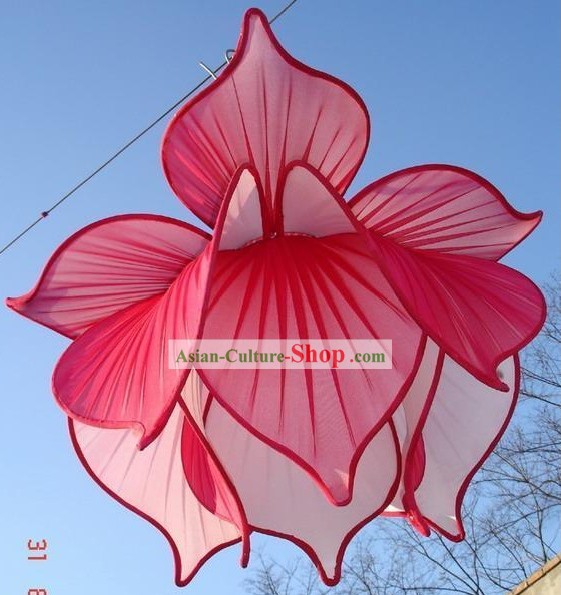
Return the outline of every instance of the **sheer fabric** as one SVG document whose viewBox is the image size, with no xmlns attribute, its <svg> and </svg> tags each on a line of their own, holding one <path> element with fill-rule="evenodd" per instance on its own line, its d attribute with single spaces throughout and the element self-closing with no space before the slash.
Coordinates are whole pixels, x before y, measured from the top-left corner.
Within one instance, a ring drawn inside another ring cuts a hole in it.
<svg viewBox="0 0 561 595">
<path fill-rule="evenodd" d="M 536 336 L 546 316 L 542 294 L 528 278 L 496 261 L 533 231 L 542 213 L 519 214 L 493 185 L 472 172 L 449 165 L 424 165 L 393 173 L 371 184 L 348 201 L 343 197 L 363 159 L 369 139 L 369 116 L 361 99 L 347 84 L 298 62 L 279 45 L 261 11 L 247 11 L 235 56 L 217 80 L 177 112 L 164 135 L 161 161 L 169 184 L 184 205 L 213 229 L 211 235 L 180 221 L 154 215 L 123 215 L 96 222 L 73 235 L 53 254 L 33 291 L 6 302 L 16 312 L 73 340 L 54 370 L 53 393 L 69 419 L 72 442 L 85 469 L 108 494 L 156 526 L 173 546 L 177 585 L 186 584 L 211 554 L 241 540 L 241 563 L 247 564 L 252 531 L 288 538 L 309 554 L 327 585 L 339 581 L 344 550 L 355 533 L 379 514 L 403 516 L 425 535 L 434 530 L 453 540 L 463 539 L 460 505 L 470 480 L 500 438 L 512 414 L 518 391 L 520 372 L 517 353 Z M 387 339 L 392 341 L 392 369 L 374 369 L 358 364 L 352 369 L 293 369 L 175 368 L 169 362 L 169 340 L 275 340 Z"/>
</svg>

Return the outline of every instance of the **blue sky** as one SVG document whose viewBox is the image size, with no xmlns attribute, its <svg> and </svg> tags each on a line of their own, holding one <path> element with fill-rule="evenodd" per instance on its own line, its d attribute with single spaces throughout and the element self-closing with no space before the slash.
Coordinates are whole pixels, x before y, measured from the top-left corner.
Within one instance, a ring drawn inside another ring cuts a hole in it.
<svg viewBox="0 0 561 595">
<path fill-rule="evenodd" d="M 361 94 L 372 115 L 373 133 L 368 155 L 351 191 L 395 169 L 426 162 L 447 162 L 473 169 L 498 186 L 517 209 L 524 211 L 545 210 L 545 219 L 536 232 L 505 260 L 540 283 L 559 262 L 560 121 L 559 4 L 554 0 L 398 1 L 300 0 L 273 28 L 286 48 L 302 61 L 346 80 Z M 197 63 L 201 60 L 213 67 L 222 61 L 224 50 L 235 46 L 243 11 L 250 6 L 240 1 L 138 0 L 75 2 L 30 0 L 24 3 L 5 0 L 0 5 L 0 200 L 0 243 L 4 243 L 128 139 L 205 76 Z M 180 591 L 173 585 L 172 555 L 166 542 L 156 530 L 109 498 L 88 477 L 76 459 L 68 439 L 65 419 L 50 394 L 51 369 L 67 341 L 3 308 L 0 312 L 0 364 L 3 376 L 0 471 L 0 575 L 5 593 L 27 593 L 27 588 L 44 586 L 57 595 L 111 593 L 143 595 L 172 595 Z M 160 169 L 159 150 L 163 122 L 0 259 L 1 295 L 18 295 L 31 288 L 48 256 L 66 237 L 87 223 L 118 213 L 152 212 L 193 220 L 167 186 Z M 209 561 L 185 593 L 243 593 L 244 572 L 237 567 L 238 545 Z M 50 558 L 45 564 L 26 562 L 27 539 L 49 539 Z M 294 547 L 258 538 L 279 560 L 299 553 Z M 256 4 L 271 16 L 284 3 L 276 0 Z"/>
</svg>

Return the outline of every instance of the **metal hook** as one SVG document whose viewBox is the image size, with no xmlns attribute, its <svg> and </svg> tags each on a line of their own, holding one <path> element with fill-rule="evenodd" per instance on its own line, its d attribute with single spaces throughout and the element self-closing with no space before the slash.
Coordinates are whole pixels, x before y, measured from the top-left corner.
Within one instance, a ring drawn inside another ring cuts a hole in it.
<svg viewBox="0 0 561 595">
<path fill-rule="evenodd" d="M 209 67 L 201 61 L 197 64 L 215 80 L 217 80 L 217 76 L 215 72 Z M 224 54 L 226 63 L 230 63 L 235 53 L 235 49 L 227 49 Z M 220 70 L 220 66 L 218 70 Z"/>
<path fill-rule="evenodd" d="M 217 79 L 217 77 L 213 70 L 211 69 L 202 62 L 198 62 L 199 66 L 204 70 L 215 80 Z"/>
</svg>

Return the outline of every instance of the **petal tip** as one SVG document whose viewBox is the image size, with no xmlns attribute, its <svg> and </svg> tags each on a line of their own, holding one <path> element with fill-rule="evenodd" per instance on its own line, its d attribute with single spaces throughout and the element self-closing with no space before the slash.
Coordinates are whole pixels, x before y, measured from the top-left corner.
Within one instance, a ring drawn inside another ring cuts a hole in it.
<svg viewBox="0 0 561 595">
<path fill-rule="evenodd" d="M 318 569 L 321 579 L 324 584 L 329 587 L 335 587 L 340 581 L 341 575 L 340 577 L 340 572 L 335 571 L 330 575 L 327 574 L 324 568 L 320 565 Z"/>
<path fill-rule="evenodd" d="M 421 536 L 426 537 L 430 537 L 431 533 L 430 529 L 425 519 L 416 511 L 410 511 L 407 513 L 407 517 L 410 524 Z"/>
<path fill-rule="evenodd" d="M 531 212 L 526 213 L 526 212 L 519 211 L 515 208 L 507 201 L 509 206 L 512 211 L 513 215 L 520 219 L 526 220 L 530 220 L 534 222 L 534 227 L 538 225 L 541 221 L 544 214 L 543 210 L 538 210 Z"/>
<path fill-rule="evenodd" d="M 244 17 L 244 22 L 249 22 L 259 20 L 264 26 L 270 26 L 267 18 L 263 11 L 256 7 L 251 7 L 245 12 Z"/>
<path fill-rule="evenodd" d="M 21 298 L 13 297 L 6 297 L 5 299 L 5 303 L 6 307 L 11 308 L 9 309 L 15 310 L 17 309 L 18 301 Z"/>
<path fill-rule="evenodd" d="M 521 222 L 529 222 L 529 226 L 528 226 L 525 234 L 520 238 L 518 243 L 520 243 L 526 239 L 538 226 L 542 221 L 544 216 L 544 212 L 542 209 L 527 213 L 519 211 L 507 202 L 511 210 L 513 216 Z"/>
<path fill-rule="evenodd" d="M 502 380 L 500 376 L 495 375 L 485 378 L 478 378 L 475 376 L 478 380 L 480 380 L 489 387 L 500 392 L 505 393 L 510 392 L 510 387 Z"/>
<path fill-rule="evenodd" d="M 21 313 L 25 310 L 25 307 L 30 300 L 32 296 L 32 292 L 29 292 L 19 296 L 10 296 L 5 298 L 5 305 L 10 309 L 16 312 Z"/>
<path fill-rule="evenodd" d="M 458 543 L 464 540 L 465 538 L 465 531 L 462 529 L 459 533 L 455 534 L 451 534 L 446 536 L 449 540 L 453 542 Z"/>
<path fill-rule="evenodd" d="M 139 431 L 141 435 L 138 442 L 138 450 L 142 452 L 144 450 L 152 443 L 157 436 L 158 435 L 154 432 L 151 434 L 147 434 L 144 426 L 141 422 L 134 425 Z"/>
<path fill-rule="evenodd" d="M 409 494 L 405 494 L 402 500 L 407 520 L 412 528 L 413 527 L 421 536 L 429 537 L 431 533 L 430 528 L 426 519 L 421 513 L 413 496 Z"/>
</svg>

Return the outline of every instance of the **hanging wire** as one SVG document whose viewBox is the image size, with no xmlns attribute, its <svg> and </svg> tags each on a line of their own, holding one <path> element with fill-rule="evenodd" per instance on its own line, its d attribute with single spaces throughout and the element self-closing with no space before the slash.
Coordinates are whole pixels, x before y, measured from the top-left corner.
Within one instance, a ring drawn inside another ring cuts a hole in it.
<svg viewBox="0 0 561 595">
<path fill-rule="evenodd" d="M 73 187 L 48 209 L 41 212 L 39 217 L 31 223 L 0 249 L 0 255 L 2 254 L 29 232 L 38 224 L 46 218 L 53 211 L 69 198 L 74 195 L 77 191 L 108 166 L 130 147 L 188 99 L 192 95 L 207 83 L 210 79 L 216 79 L 216 75 L 230 62 L 232 50 L 227 50 L 224 61 L 216 68 L 212 70 L 202 63 L 198 64 L 209 74 L 195 86 L 137 134 L 114 153 L 105 161 Z M 271 24 L 288 11 L 298 0 L 292 0 L 268 21 Z"/>
<path fill-rule="evenodd" d="M 269 20 L 269 24 L 273 24 L 276 20 L 284 14 L 295 4 L 297 0 L 293 0 L 289 3 Z"/>
</svg>

